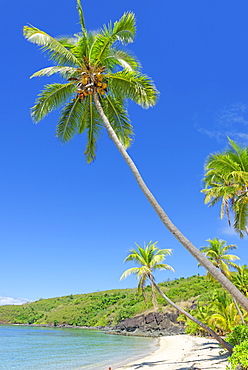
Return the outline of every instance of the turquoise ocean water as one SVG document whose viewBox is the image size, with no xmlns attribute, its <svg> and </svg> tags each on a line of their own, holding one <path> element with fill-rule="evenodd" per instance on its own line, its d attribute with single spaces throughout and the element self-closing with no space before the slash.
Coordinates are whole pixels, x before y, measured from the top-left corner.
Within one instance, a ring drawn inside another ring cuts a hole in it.
<svg viewBox="0 0 248 370">
<path fill-rule="evenodd" d="M 116 367 L 124 362 L 128 362 L 132 359 L 142 357 L 156 350 L 158 343 L 157 339 L 152 338 L 132 337 L 121 336 L 106 334 L 101 331 L 88 329 L 46 328 L 40 327 L 18 326 L 6 325 L 8 326 L 0 326 L 0 369 L 3 370 L 67 370 L 108 370 L 108 366 Z"/>
</svg>

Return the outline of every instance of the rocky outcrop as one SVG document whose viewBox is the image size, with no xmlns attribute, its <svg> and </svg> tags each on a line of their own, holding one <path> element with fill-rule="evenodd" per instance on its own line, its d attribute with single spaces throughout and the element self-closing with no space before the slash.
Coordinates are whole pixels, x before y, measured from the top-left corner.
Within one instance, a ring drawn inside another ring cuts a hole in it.
<svg viewBox="0 0 248 370">
<path fill-rule="evenodd" d="M 177 322 L 178 313 L 174 313 L 166 312 L 168 313 L 156 312 L 152 312 L 146 315 L 141 315 L 131 318 L 123 320 L 112 329 L 114 334 L 128 335 L 151 336 L 156 336 L 170 335 L 181 334 L 185 333 L 184 327 L 182 323 Z"/>
</svg>

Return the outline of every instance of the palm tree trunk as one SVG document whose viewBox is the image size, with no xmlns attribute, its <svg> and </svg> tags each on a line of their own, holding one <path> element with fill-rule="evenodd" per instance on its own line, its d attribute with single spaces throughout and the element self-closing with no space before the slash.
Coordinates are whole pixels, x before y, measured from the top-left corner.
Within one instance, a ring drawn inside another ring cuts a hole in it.
<svg viewBox="0 0 248 370">
<path fill-rule="evenodd" d="M 245 323 L 243 315 L 239 306 L 234 296 L 233 295 L 231 296 L 237 311 L 242 323 L 242 325 L 246 325 L 246 323 Z M 223 271 L 225 270 L 220 269 L 221 272 L 228 278 L 225 272 Z"/>
<path fill-rule="evenodd" d="M 154 309 L 155 310 L 159 309 L 158 308 L 158 304 L 155 293 L 156 292 L 155 289 L 154 285 L 153 285 L 151 281 L 152 298 L 152 301 Z"/>
<path fill-rule="evenodd" d="M 245 323 L 243 315 L 241 311 L 235 298 L 233 297 L 232 297 L 234 304 L 240 317 L 242 324 L 242 325 L 246 325 L 246 323 Z"/>
<path fill-rule="evenodd" d="M 171 305 L 177 310 L 184 315 L 194 322 L 206 331 L 214 338 L 220 343 L 220 345 L 224 347 L 231 354 L 233 350 L 233 346 L 231 345 L 223 339 L 216 333 L 213 330 L 203 323 L 184 310 L 172 301 L 166 296 L 155 282 L 153 276 L 149 277 L 149 278 L 154 287 L 155 287 L 161 296 Z"/>
<path fill-rule="evenodd" d="M 115 144 L 131 170 L 138 184 L 159 217 L 160 219 L 166 227 L 177 239 L 197 260 L 200 264 L 204 266 L 207 271 L 216 278 L 216 279 L 240 304 L 248 313 L 248 299 L 225 277 L 203 254 L 188 240 L 172 222 L 157 201 L 145 183 L 140 174 L 136 166 L 122 144 L 119 140 L 113 129 L 110 124 L 103 110 L 98 97 L 97 93 L 94 93 L 94 101 L 99 114 L 110 137 Z"/>
</svg>

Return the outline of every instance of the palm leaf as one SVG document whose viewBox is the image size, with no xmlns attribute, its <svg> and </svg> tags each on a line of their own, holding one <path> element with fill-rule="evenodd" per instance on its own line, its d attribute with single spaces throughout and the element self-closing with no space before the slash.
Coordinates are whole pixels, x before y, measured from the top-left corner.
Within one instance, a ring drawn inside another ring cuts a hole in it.
<svg viewBox="0 0 248 370">
<path fill-rule="evenodd" d="M 100 117 L 96 108 L 93 102 L 93 98 L 92 95 L 88 95 L 85 99 L 84 113 L 83 114 L 81 118 L 82 120 L 80 125 L 79 132 L 83 132 L 85 128 L 87 131 L 87 144 L 85 152 L 85 156 L 88 163 L 93 162 L 96 156 L 96 143 L 98 139 L 100 136 L 101 124 Z"/>
<path fill-rule="evenodd" d="M 60 116 L 58 126 L 57 124 L 56 136 L 62 140 L 63 141 L 69 141 L 78 131 L 78 130 L 80 123 L 80 119 L 82 115 L 82 109 L 80 101 L 81 100 L 77 97 L 72 100 L 72 101 L 68 103 L 62 111 Z"/>
<path fill-rule="evenodd" d="M 242 239 L 244 237 L 244 233 L 248 234 L 247 229 L 247 227 L 246 227 L 248 220 L 248 205 L 247 203 L 235 202 L 234 205 L 234 225 L 233 225 L 235 230 L 239 235 Z"/>
<path fill-rule="evenodd" d="M 64 46 L 57 40 L 46 33 L 33 26 L 24 26 L 23 33 L 25 38 L 29 41 L 33 43 L 37 44 L 42 47 L 42 50 L 47 52 L 50 58 L 55 61 L 60 65 L 64 65 L 68 64 L 74 66 L 80 66 L 80 62 L 69 49 Z"/>
<path fill-rule="evenodd" d="M 124 272 L 123 273 L 120 278 L 120 280 L 122 280 L 127 277 L 131 275 L 132 274 L 137 274 L 139 272 L 139 268 L 137 267 L 133 267 L 135 268 L 131 268 L 127 270 Z"/>
<path fill-rule="evenodd" d="M 56 73 L 59 73 L 63 78 L 68 79 L 77 75 L 77 69 L 73 67 L 61 66 L 51 66 L 53 67 L 48 67 L 40 70 L 31 75 L 30 78 L 37 77 L 41 77 L 46 76 L 48 77 Z"/>
<path fill-rule="evenodd" d="M 156 270 L 164 270 L 162 269 L 166 270 L 169 270 L 173 272 L 175 272 L 175 271 L 172 266 L 171 266 L 167 264 L 158 264 L 154 265 L 153 269 Z"/>
<path fill-rule="evenodd" d="M 81 2 L 80 0 L 77 0 L 77 8 L 79 15 L 80 22 L 83 33 L 87 32 L 86 31 L 85 21 L 82 7 Z"/>
<path fill-rule="evenodd" d="M 108 55 L 105 59 L 105 65 L 111 72 L 115 67 L 120 66 L 124 69 L 131 70 L 137 70 L 140 68 L 140 64 L 138 60 L 133 56 L 129 53 L 123 50 L 115 48 L 111 48 Z"/>
<path fill-rule="evenodd" d="M 155 105 L 158 97 L 158 92 L 152 80 L 148 76 L 144 75 L 137 71 L 132 71 L 125 69 L 125 70 L 118 72 L 114 74 L 110 74 L 106 75 L 109 81 L 109 85 L 115 96 L 121 96 L 125 99 L 130 99 L 145 108 Z"/>
<path fill-rule="evenodd" d="M 114 27 L 112 33 L 116 38 L 123 43 L 127 44 L 134 41 L 135 35 L 136 33 L 135 16 L 133 12 L 125 12 L 121 18 L 117 21 L 114 23 Z"/>
<path fill-rule="evenodd" d="M 46 85 L 44 90 L 39 94 L 34 106 L 31 109 L 31 115 L 35 122 L 37 122 L 44 118 L 48 113 L 62 105 L 75 91 L 75 87 L 73 83 L 64 84 L 54 83 L 56 84 Z"/>
<path fill-rule="evenodd" d="M 117 40 L 127 44 L 134 40 L 136 30 L 135 25 L 135 18 L 133 13 L 126 12 L 128 13 L 124 13 L 120 20 L 115 22 L 113 28 L 111 21 L 108 26 L 105 25 L 99 34 L 95 38 L 95 40 L 92 46 L 90 51 L 89 60 L 90 64 L 94 65 L 98 65 L 100 63 L 105 64 L 104 62 L 108 54 L 111 47 Z"/>
<path fill-rule="evenodd" d="M 118 138 L 126 148 L 129 147 L 132 141 L 133 132 L 132 127 L 129 120 L 127 110 L 123 106 L 123 101 L 120 99 L 116 99 L 110 95 L 107 95 L 106 98 L 101 99 L 101 104 L 106 115 Z"/>
</svg>

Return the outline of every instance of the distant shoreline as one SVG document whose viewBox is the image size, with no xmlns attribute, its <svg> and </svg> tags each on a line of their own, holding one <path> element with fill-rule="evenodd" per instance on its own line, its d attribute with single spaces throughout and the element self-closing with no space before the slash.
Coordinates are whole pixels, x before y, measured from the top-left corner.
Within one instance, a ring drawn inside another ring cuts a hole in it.
<svg viewBox="0 0 248 370">
<path fill-rule="evenodd" d="M 148 331 L 150 332 L 144 331 L 139 329 L 132 332 L 126 331 L 122 331 L 116 330 L 112 327 L 94 326 L 95 327 L 89 326 L 77 326 L 65 324 L 56 324 L 58 325 L 50 324 L 40 324 L 18 323 L 8 323 L 0 322 L 0 325 L 12 325 L 17 326 L 38 327 L 50 328 L 57 329 L 55 328 L 64 329 L 80 329 L 99 330 L 111 335 L 131 336 L 144 337 L 159 338 L 165 336 L 169 336 L 168 334 L 164 335 L 160 335 L 162 334 L 156 330 Z M 171 335 L 176 335 L 172 333 Z"/>
<path fill-rule="evenodd" d="M 58 328 L 64 328 L 83 329 L 87 329 L 100 330 L 104 330 L 104 327 L 100 327 L 84 326 L 78 326 L 63 324 L 58 325 L 50 324 L 38 324 L 20 323 L 12 323 L 0 322 L 0 325 L 9 325 L 22 326 L 35 327 L 39 327 Z"/>
</svg>

